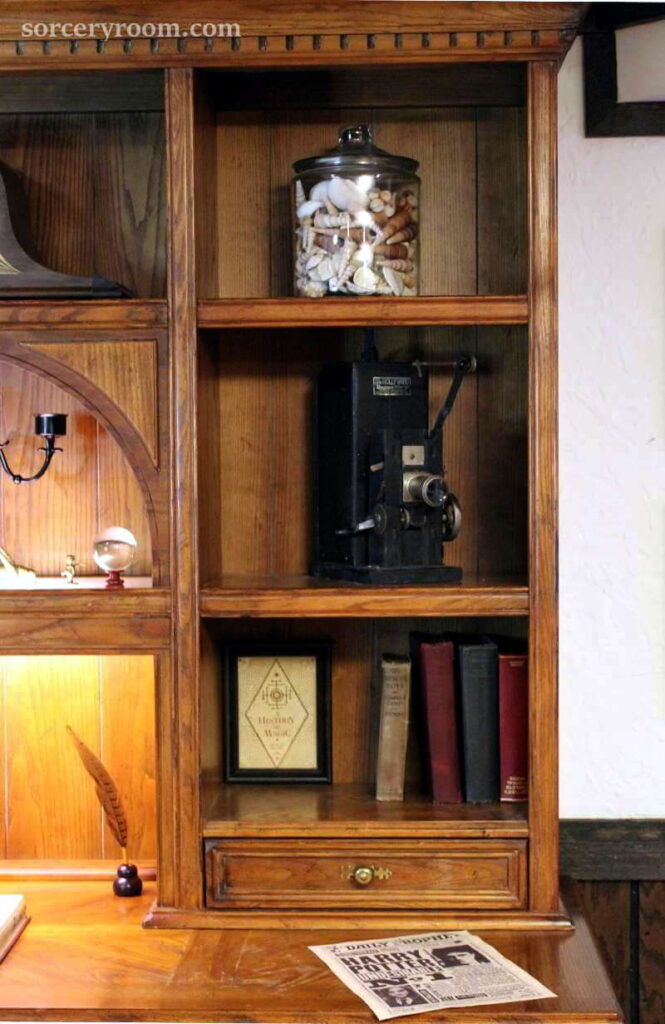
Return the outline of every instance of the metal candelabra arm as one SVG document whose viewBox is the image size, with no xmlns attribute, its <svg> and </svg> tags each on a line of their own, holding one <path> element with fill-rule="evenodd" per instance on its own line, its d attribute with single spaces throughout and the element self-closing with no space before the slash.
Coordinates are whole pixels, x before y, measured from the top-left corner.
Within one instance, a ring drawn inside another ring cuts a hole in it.
<svg viewBox="0 0 665 1024">
<path fill-rule="evenodd" d="M 15 473 L 11 468 L 4 453 L 4 449 L 10 442 L 0 443 L 0 466 L 11 478 L 13 482 L 17 484 L 39 480 L 46 472 L 52 460 L 54 453 L 64 450 L 56 445 L 56 437 L 66 436 L 66 414 L 38 414 L 35 419 L 35 433 L 44 439 L 45 445 L 38 450 L 44 453 L 44 459 L 42 465 L 36 473 L 28 477 Z"/>
</svg>

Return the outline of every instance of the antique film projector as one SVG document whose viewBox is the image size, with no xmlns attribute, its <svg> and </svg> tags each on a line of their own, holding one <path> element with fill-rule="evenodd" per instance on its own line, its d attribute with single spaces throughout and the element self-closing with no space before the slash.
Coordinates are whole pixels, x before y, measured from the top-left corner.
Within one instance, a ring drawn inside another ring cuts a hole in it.
<svg viewBox="0 0 665 1024">
<path fill-rule="evenodd" d="M 450 412 L 465 375 L 475 370 L 475 359 L 465 354 L 448 363 L 430 364 L 454 370 L 451 386 L 431 428 L 429 424 L 428 363 L 379 361 L 371 333 L 367 333 L 362 360 L 349 363 L 341 362 L 325 365 L 319 376 L 316 397 L 315 555 L 313 573 L 316 577 L 380 584 L 460 582 L 463 570 L 442 563 L 442 543 L 456 539 L 461 525 L 461 512 L 456 497 L 447 489 L 443 459 L 443 425 Z"/>
</svg>

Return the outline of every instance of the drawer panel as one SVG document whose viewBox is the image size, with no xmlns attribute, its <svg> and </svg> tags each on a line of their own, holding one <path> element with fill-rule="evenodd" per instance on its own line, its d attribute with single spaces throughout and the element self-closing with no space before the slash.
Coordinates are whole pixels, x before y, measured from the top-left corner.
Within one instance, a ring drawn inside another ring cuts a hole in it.
<svg viewBox="0 0 665 1024">
<path fill-rule="evenodd" d="M 384 841 L 332 840 L 328 843 L 317 840 L 210 840 L 206 844 L 206 889 L 208 906 L 241 909 L 258 908 L 349 907 L 417 909 L 437 908 L 523 908 L 526 903 L 526 841 L 516 840 L 443 841 Z"/>
</svg>

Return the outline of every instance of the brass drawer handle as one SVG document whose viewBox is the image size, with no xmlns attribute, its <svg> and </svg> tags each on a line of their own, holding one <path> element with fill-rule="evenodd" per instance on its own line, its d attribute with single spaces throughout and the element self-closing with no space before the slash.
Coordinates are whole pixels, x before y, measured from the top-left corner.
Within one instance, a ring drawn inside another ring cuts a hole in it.
<svg viewBox="0 0 665 1024">
<path fill-rule="evenodd" d="M 390 869 L 368 865 L 356 866 L 346 865 L 341 868 L 342 879 L 351 880 L 361 886 L 366 886 L 372 883 L 375 879 L 382 880 L 387 880 L 393 875 Z"/>
</svg>

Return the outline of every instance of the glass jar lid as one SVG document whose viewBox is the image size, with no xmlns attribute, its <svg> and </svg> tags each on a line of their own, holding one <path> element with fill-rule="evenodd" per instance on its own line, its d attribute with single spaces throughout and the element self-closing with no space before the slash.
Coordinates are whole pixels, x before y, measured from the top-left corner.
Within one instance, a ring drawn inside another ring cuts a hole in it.
<svg viewBox="0 0 665 1024">
<path fill-rule="evenodd" d="M 299 160 L 293 164 L 294 172 L 299 173 L 312 170 L 338 172 L 350 164 L 371 172 L 391 171 L 403 174 L 414 175 L 419 165 L 418 161 L 411 158 L 391 154 L 373 144 L 371 128 L 366 123 L 341 129 L 338 145 L 320 155 Z"/>
</svg>

